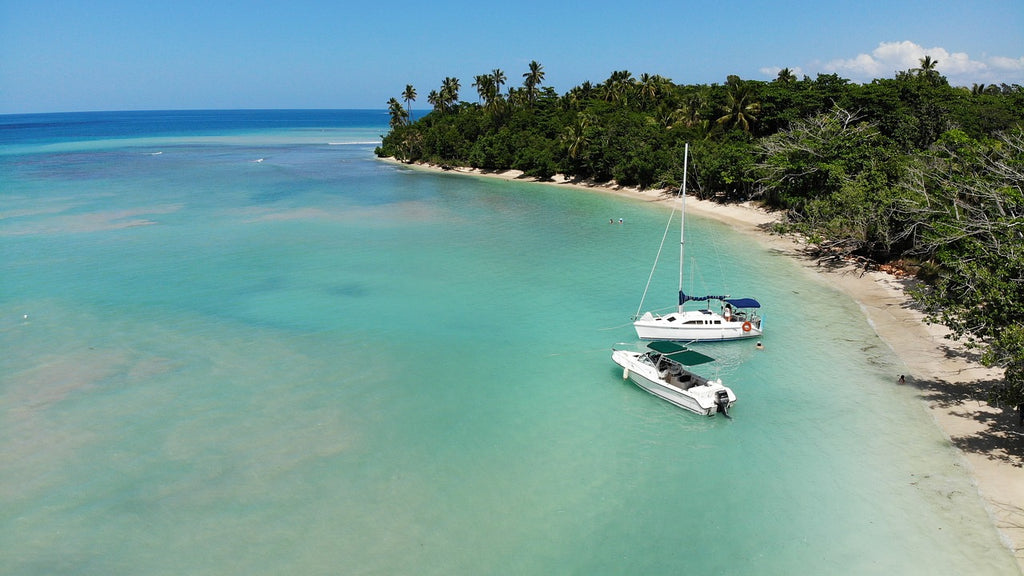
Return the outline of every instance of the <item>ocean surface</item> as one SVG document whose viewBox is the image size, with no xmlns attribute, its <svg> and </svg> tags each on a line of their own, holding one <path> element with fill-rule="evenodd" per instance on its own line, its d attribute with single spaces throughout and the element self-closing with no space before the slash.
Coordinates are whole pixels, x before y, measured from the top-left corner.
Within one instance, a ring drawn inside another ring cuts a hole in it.
<svg viewBox="0 0 1024 576">
<path fill-rule="evenodd" d="M 765 350 L 748 341 L 700 346 L 720 361 L 712 368 L 740 397 L 729 418 L 702 418 L 669 405 L 623 380 L 609 353 L 616 342 L 639 344 L 631 326 L 669 215 L 664 206 L 549 186 L 424 171 L 377 160 L 372 152 L 389 122 L 385 111 L 187 111 L 0 116 L 0 573 L 7 575 L 548 574 L 1017 574 L 1018 568 L 993 527 L 962 459 L 935 425 L 914 388 L 895 384 L 905 369 L 852 302 L 788 259 L 713 221 L 687 218 L 687 275 L 690 289 L 756 297 L 765 305 Z M 670 265 L 653 279 L 647 307 L 672 306 L 679 272 Z"/>
</svg>

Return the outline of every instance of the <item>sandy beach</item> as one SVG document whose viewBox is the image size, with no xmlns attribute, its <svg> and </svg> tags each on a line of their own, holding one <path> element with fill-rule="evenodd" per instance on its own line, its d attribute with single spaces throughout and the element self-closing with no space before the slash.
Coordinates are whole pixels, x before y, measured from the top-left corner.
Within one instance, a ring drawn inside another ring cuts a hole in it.
<svg viewBox="0 0 1024 576">
<path fill-rule="evenodd" d="M 688 197 L 686 212 L 726 223 L 736 231 L 750 235 L 767 247 L 790 256 L 831 285 L 857 302 L 875 331 L 905 365 L 906 385 L 915 386 L 924 405 L 938 426 L 959 451 L 986 505 L 993 522 L 1024 573 L 1024 428 L 1019 427 L 1016 410 L 994 408 L 985 403 L 976 383 L 994 380 L 1000 376 L 1000 371 L 987 368 L 978 362 L 976 354 L 945 338 L 946 328 L 926 324 L 904 289 L 912 281 L 879 271 L 867 271 L 855 264 L 823 265 L 805 253 L 800 238 L 770 234 L 765 228 L 780 217 L 748 203 L 727 205 Z M 634 201 L 671 202 L 672 196 L 657 190 L 588 185 L 558 176 L 542 185 L 572 187 L 619 195 Z M 476 169 L 413 165 L 420 169 L 460 173 L 514 180 L 525 180 L 519 171 L 485 172 Z M 896 386 L 899 375 L 894 374 L 893 381 Z"/>
</svg>

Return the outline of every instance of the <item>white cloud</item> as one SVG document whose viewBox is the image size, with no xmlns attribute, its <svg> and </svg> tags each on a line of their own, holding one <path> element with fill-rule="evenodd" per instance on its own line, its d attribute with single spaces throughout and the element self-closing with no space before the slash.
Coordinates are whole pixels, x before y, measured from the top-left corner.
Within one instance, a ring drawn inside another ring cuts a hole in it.
<svg viewBox="0 0 1024 576">
<path fill-rule="evenodd" d="M 1012 72 L 1019 74 L 1024 68 L 1024 57 L 1017 58 L 999 57 L 994 57 L 990 59 L 990 66 L 996 70 Z"/>
<path fill-rule="evenodd" d="M 1024 84 L 1024 57 L 986 56 L 974 59 L 964 52 L 952 52 L 942 47 L 927 48 L 907 40 L 898 42 L 881 42 L 870 54 L 862 53 L 850 58 L 836 59 L 823 63 L 812 63 L 808 67 L 818 73 L 834 73 L 856 82 L 867 82 L 880 78 L 893 78 L 898 72 L 919 68 L 922 57 L 929 56 L 936 62 L 936 68 L 952 85 L 965 86 L 984 83 Z M 766 67 L 761 70 L 767 77 L 769 71 L 779 69 Z"/>
<path fill-rule="evenodd" d="M 764 67 L 759 70 L 762 74 L 773 79 L 777 78 L 778 74 L 782 69 L 782 67 L 774 66 L 776 67 Z M 801 67 L 789 67 L 790 72 L 799 80 L 803 77 L 804 73 Z"/>
</svg>

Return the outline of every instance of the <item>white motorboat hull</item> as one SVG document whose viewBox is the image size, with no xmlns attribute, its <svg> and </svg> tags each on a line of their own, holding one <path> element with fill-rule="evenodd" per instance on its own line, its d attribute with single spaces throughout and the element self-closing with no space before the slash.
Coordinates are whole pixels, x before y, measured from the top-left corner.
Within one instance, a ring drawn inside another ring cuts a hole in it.
<svg viewBox="0 0 1024 576">
<path fill-rule="evenodd" d="M 671 379 L 660 375 L 653 365 L 642 361 L 643 353 L 621 350 L 613 350 L 612 360 L 624 369 L 623 376 L 644 390 L 679 407 L 701 415 L 712 416 L 721 411 L 727 412 L 737 400 L 732 390 L 722 384 L 720 379 L 709 380 L 691 373 L 687 373 L 697 379 L 698 384 L 685 388 Z M 725 391 L 728 401 L 723 407 L 719 398 L 718 391 Z"/>
<path fill-rule="evenodd" d="M 761 318 L 756 318 L 749 321 L 727 321 L 721 316 L 715 313 L 697 310 L 693 311 L 675 312 L 663 315 L 654 315 L 648 312 L 634 322 L 634 327 L 639 338 L 645 340 L 702 341 L 720 341 L 756 338 L 762 336 Z"/>
</svg>

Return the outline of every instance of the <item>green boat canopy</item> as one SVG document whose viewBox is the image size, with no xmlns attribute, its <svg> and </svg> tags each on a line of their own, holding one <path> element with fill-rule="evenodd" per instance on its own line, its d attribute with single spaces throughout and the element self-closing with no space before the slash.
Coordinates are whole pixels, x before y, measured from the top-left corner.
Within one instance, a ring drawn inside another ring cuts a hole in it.
<svg viewBox="0 0 1024 576">
<path fill-rule="evenodd" d="M 676 342 L 668 341 L 656 341 L 648 344 L 648 348 L 654 351 L 662 354 L 666 357 L 674 361 L 687 366 L 694 366 L 714 361 L 713 358 L 696 351 L 690 349 L 683 345 Z"/>
</svg>

